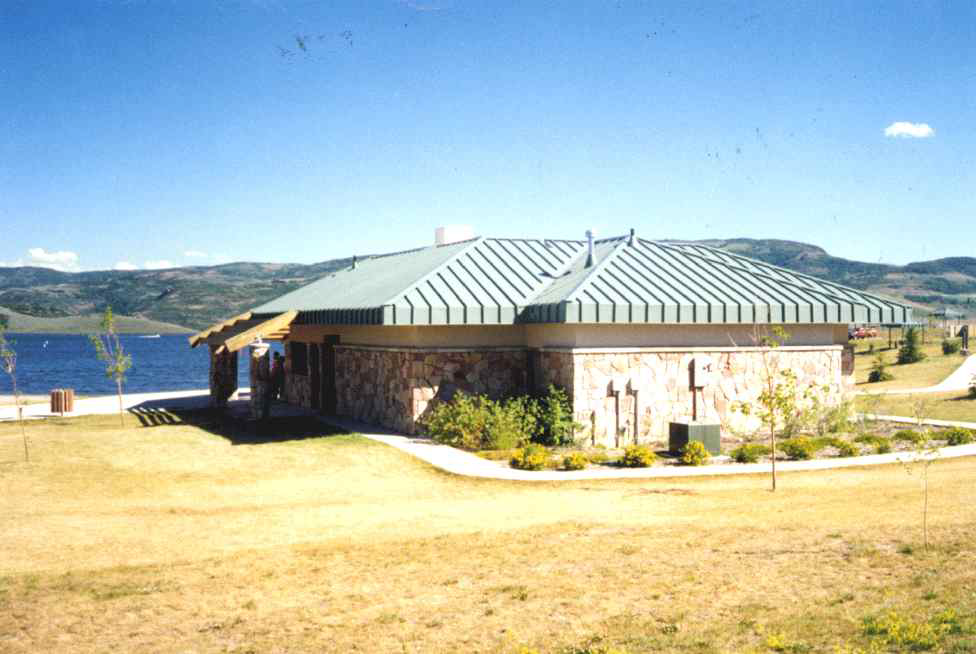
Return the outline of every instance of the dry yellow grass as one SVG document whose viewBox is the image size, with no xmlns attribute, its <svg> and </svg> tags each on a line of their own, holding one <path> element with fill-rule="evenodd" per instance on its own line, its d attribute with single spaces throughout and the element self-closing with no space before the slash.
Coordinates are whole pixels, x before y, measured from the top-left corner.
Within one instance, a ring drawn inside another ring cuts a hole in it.
<svg viewBox="0 0 976 654">
<path fill-rule="evenodd" d="M 347 435 L 253 444 L 247 434 L 231 433 L 229 439 L 190 423 L 120 430 L 111 416 L 29 424 L 35 464 L 21 463 L 19 434 L 13 425 L 0 424 L 0 651 L 391 652 L 515 651 L 522 644 L 548 652 L 595 643 L 639 651 L 770 651 L 832 651 L 836 644 L 865 642 L 860 618 L 890 608 L 922 619 L 950 605 L 968 622 L 976 611 L 974 562 L 976 460 L 940 461 L 931 468 L 930 526 L 935 548 L 920 552 L 920 485 L 899 466 L 784 475 L 775 495 L 762 477 L 658 481 L 619 481 L 527 484 L 473 480 L 443 474 L 390 448 Z M 970 621 L 952 646 L 966 646 Z"/>
</svg>

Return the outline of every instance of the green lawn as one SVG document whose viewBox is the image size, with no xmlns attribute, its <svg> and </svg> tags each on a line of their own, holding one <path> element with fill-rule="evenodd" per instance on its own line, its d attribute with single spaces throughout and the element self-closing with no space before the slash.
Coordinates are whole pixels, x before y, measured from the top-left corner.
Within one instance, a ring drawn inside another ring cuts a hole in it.
<svg viewBox="0 0 976 654">
<path fill-rule="evenodd" d="M 157 413 L 120 429 L 117 415 L 29 422 L 33 463 L 24 463 L 18 425 L 0 422 L 0 652 L 502 652 L 690 652 L 976 652 L 976 505 L 970 499 L 976 483 L 976 458 L 936 461 L 929 469 L 929 550 L 922 549 L 920 480 L 897 465 L 781 475 L 777 493 L 769 492 L 767 477 L 526 483 L 470 479 L 443 473 L 402 453 L 355 435 L 329 434 L 316 421 L 280 421 L 260 429 L 196 414 Z"/>
<path fill-rule="evenodd" d="M 900 365 L 895 364 L 898 349 L 887 350 L 887 338 L 868 339 L 855 343 L 855 377 L 858 390 L 868 391 L 913 388 L 921 388 L 937 384 L 950 375 L 965 359 L 960 354 L 944 355 L 941 349 L 941 339 L 933 338 L 930 333 L 928 341 L 921 347 L 927 358 L 917 363 Z M 890 364 L 887 370 L 894 375 L 893 381 L 878 383 L 868 383 L 867 379 L 878 351 L 882 353 Z M 870 349 L 873 344 L 874 352 Z"/>
<path fill-rule="evenodd" d="M 976 422 L 976 401 L 963 392 L 954 392 L 950 393 L 936 393 L 909 395 L 887 395 L 874 397 L 859 396 L 855 399 L 857 411 L 889 415 L 914 417 L 917 403 L 921 401 L 925 403 L 924 417 L 934 419 Z"/>
</svg>

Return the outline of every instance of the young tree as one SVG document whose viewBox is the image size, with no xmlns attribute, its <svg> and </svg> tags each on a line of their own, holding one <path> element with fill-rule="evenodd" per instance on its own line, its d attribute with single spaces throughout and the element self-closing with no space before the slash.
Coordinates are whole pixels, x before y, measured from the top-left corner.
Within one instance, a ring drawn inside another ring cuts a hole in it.
<svg viewBox="0 0 976 654">
<path fill-rule="evenodd" d="M 920 342 L 921 332 L 915 327 L 909 327 L 905 333 L 904 343 L 898 352 L 897 359 L 897 364 L 908 364 L 917 362 L 923 360 L 925 356 L 920 347 Z"/>
<path fill-rule="evenodd" d="M 119 401 L 120 423 L 124 428 L 123 386 L 125 375 L 132 365 L 131 357 L 125 353 L 118 334 L 115 328 L 114 316 L 111 307 L 107 307 L 102 320 L 102 332 L 98 334 L 90 334 L 89 338 L 95 348 L 98 359 L 106 364 L 106 376 L 113 379 L 116 383 Z"/>
<path fill-rule="evenodd" d="M 761 329 L 757 326 L 753 334 L 753 342 L 760 350 L 763 369 L 762 374 L 763 391 L 757 400 L 758 408 L 758 416 L 768 432 L 771 462 L 771 490 L 775 491 L 777 486 L 776 469 L 776 433 L 795 418 L 797 412 L 796 383 L 795 374 L 790 370 L 780 370 L 780 357 L 776 349 L 789 340 L 790 336 L 781 326 L 775 326 L 770 330 Z M 750 416 L 755 410 L 750 403 L 739 402 L 732 405 L 732 409 Z"/>
<path fill-rule="evenodd" d="M 21 405 L 21 399 L 16 377 L 16 371 L 17 355 L 10 342 L 6 338 L 4 331 L 4 326 L 0 326 L 0 365 L 2 365 L 4 372 L 10 377 L 14 396 L 16 409 L 24 446 L 25 462 L 29 462 L 29 444 L 23 421 L 23 411 Z"/>
<path fill-rule="evenodd" d="M 931 465 L 939 458 L 939 447 L 930 444 L 931 433 L 923 428 L 926 415 L 930 406 L 930 401 L 924 398 L 916 398 L 912 403 L 912 411 L 919 429 L 926 436 L 925 440 L 917 442 L 908 458 L 901 460 L 908 475 L 913 475 L 915 469 L 919 469 L 923 490 L 923 510 L 922 514 L 923 548 L 928 551 L 927 517 L 929 489 L 928 482 L 928 472 Z"/>
<path fill-rule="evenodd" d="M 868 378 L 869 383 L 883 382 L 892 380 L 894 377 L 891 373 L 887 371 L 887 367 L 888 363 L 883 352 L 878 352 L 876 355 L 870 372 Z"/>
</svg>

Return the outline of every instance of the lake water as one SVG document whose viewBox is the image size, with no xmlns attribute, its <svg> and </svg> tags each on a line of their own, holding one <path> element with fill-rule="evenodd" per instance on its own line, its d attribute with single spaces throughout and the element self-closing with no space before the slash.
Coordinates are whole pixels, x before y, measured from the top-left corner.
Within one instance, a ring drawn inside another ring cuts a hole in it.
<svg viewBox="0 0 976 654">
<path fill-rule="evenodd" d="M 77 394 L 108 394 L 117 392 L 114 381 L 105 375 L 105 364 L 97 360 L 93 346 L 86 335 L 36 334 L 15 334 L 7 333 L 7 337 L 17 354 L 17 378 L 19 389 L 26 394 L 46 394 L 53 388 L 73 388 Z M 145 338 L 135 335 L 120 336 L 123 349 L 132 356 L 133 365 L 128 373 L 124 387 L 124 392 L 147 392 L 205 389 L 209 386 L 209 352 L 205 345 L 190 349 L 187 334 L 162 335 L 158 338 Z M 239 354 L 239 387 L 249 386 L 247 353 L 246 349 Z M 10 378 L 0 373 L 0 394 L 9 394 L 11 390 Z M 282 352 L 281 345 L 273 342 L 272 350 Z"/>
</svg>

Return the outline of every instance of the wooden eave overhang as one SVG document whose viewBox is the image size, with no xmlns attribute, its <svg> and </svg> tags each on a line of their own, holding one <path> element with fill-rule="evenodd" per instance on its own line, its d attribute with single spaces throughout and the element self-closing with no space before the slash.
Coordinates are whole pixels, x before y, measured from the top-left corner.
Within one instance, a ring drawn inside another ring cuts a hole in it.
<svg viewBox="0 0 976 654">
<path fill-rule="evenodd" d="M 190 337 L 189 341 L 192 348 L 204 342 L 215 348 L 215 353 L 236 352 L 257 340 L 283 340 L 288 337 L 292 323 L 298 315 L 298 311 L 290 310 L 270 317 L 264 316 L 257 317 L 250 311 L 219 323 Z"/>
</svg>

